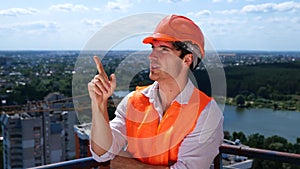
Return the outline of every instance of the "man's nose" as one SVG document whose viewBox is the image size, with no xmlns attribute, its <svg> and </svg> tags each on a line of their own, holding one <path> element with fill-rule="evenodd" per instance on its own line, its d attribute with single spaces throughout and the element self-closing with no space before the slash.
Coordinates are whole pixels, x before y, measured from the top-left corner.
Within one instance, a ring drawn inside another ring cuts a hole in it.
<svg viewBox="0 0 300 169">
<path fill-rule="evenodd" d="M 158 53 L 154 48 L 151 53 L 150 53 L 148 57 L 150 61 L 153 60 L 157 60 L 158 58 Z"/>
</svg>

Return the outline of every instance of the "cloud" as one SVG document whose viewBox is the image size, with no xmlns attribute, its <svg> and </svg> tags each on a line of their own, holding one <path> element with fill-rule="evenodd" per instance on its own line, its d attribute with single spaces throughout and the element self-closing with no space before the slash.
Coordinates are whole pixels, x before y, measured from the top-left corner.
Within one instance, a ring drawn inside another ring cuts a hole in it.
<svg viewBox="0 0 300 169">
<path fill-rule="evenodd" d="M 126 10 L 132 6 L 132 2 L 131 4 L 129 0 L 117 0 L 115 1 L 110 1 L 106 4 L 105 8 L 108 10 L 126 11 Z"/>
<path fill-rule="evenodd" d="M 300 23 L 300 18 L 298 17 L 272 17 L 267 20 L 266 21 L 270 23 L 277 23 L 281 25 L 283 24 L 281 23 L 291 23 L 286 25 L 290 25 Z"/>
<path fill-rule="evenodd" d="M 99 19 L 83 19 L 82 22 L 83 23 L 89 26 L 96 26 L 97 27 L 103 25 L 105 22 Z"/>
<path fill-rule="evenodd" d="M 27 15 L 31 15 L 35 14 L 39 12 L 39 10 L 32 8 L 9 8 L 11 9 L 0 10 L 0 16 L 12 16 Z"/>
<path fill-rule="evenodd" d="M 248 5 L 244 6 L 241 10 L 241 12 L 246 13 L 259 13 L 276 12 L 285 12 L 289 11 L 294 12 L 300 9 L 300 4 L 299 2 L 289 1 L 290 2 L 276 3 L 267 3 L 255 5 Z"/>
<path fill-rule="evenodd" d="M 59 4 L 50 6 L 49 10 L 50 8 L 50 10 L 54 10 L 66 12 L 79 11 L 83 11 L 88 10 L 88 7 L 87 7 L 83 5 L 76 5 L 68 3 L 64 3 L 66 4 Z"/>
<path fill-rule="evenodd" d="M 298 10 L 300 10 L 300 2 L 288 1 L 290 2 L 276 3 L 268 3 L 252 5 L 247 5 L 243 7 L 240 9 L 232 9 L 228 10 L 218 11 L 216 13 L 227 15 L 241 14 L 254 13 L 262 13 L 281 12 L 295 12 Z M 219 0 L 214 0 L 217 1 L 221 1 Z"/>
<path fill-rule="evenodd" d="M 31 22 L 18 25 L 18 28 L 24 30 L 56 30 L 58 27 L 56 22 L 41 21 L 37 21 L 35 22 Z"/>
<path fill-rule="evenodd" d="M 238 24 L 236 23 L 241 23 L 241 22 L 236 20 L 230 19 L 207 19 L 209 20 L 205 20 L 204 22 L 210 25 L 215 26 L 222 26 L 227 25 L 225 26 L 231 25 Z"/>
<path fill-rule="evenodd" d="M 200 10 L 202 11 L 194 12 L 190 12 L 186 15 L 188 15 L 192 17 L 199 18 L 205 16 L 210 16 L 211 15 L 211 11 L 209 10 Z"/>
<path fill-rule="evenodd" d="M 58 30 L 58 26 L 56 22 L 42 21 L 34 21 L 36 22 L 19 23 L 3 25 L 0 26 L 0 30 L 4 30 L 8 32 L 17 32 L 22 33 L 33 34 L 47 32 L 54 32 Z"/>
<path fill-rule="evenodd" d="M 290 20 L 294 23 L 300 23 L 300 18 L 299 17 L 295 17 Z"/>
<path fill-rule="evenodd" d="M 99 12 L 103 11 L 103 8 L 94 7 L 96 8 L 92 8 L 92 10 Z"/>
<path fill-rule="evenodd" d="M 227 10 L 219 11 L 215 12 L 217 13 L 225 15 L 229 15 L 236 14 L 240 13 L 240 11 L 236 9 L 230 9 L 232 10 Z"/>
<path fill-rule="evenodd" d="M 281 23 L 289 21 L 291 21 L 291 19 L 287 17 L 273 17 L 271 18 L 270 18 L 266 21 L 273 23 Z"/>
<path fill-rule="evenodd" d="M 273 6 L 276 4 L 273 3 L 264 3 L 266 4 L 252 5 L 248 5 L 243 7 L 241 11 L 245 13 L 249 13 L 254 12 L 252 13 L 260 12 L 265 13 L 270 11 L 273 10 Z"/>
<path fill-rule="evenodd" d="M 200 11 L 194 14 L 197 16 L 207 16 L 211 15 L 211 11 L 207 10 L 204 10 Z"/>
</svg>

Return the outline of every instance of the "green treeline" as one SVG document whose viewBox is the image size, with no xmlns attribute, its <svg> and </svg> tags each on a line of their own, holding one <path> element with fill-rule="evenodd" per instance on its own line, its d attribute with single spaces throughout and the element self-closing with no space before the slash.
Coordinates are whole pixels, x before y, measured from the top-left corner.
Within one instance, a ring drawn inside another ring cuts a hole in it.
<svg viewBox="0 0 300 169">
<path fill-rule="evenodd" d="M 300 94 L 300 78 L 299 74 L 300 68 L 300 62 L 291 62 L 289 63 L 285 63 L 263 64 L 252 66 L 226 67 L 225 69 L 227 81 L 227 89 L 229 97 L 233 97 L 239 94 L 245 94 L 246 96 L 251 94 L 255 94 L 260 97 L 268 99 L 273 99 L 275 100 L 282 99 L 281 96 L 284 95 Z"/>
<path fill-rule="evenodd" d="M 249 66 L 224 67 L 226 77 L 227 89 L 227 104 L 233 104 L 242 107 L 266 107 L 268 108 L 279 109 L 300 110 L 300 78 L 299 74 L 300 70 L 300 61 L 285 63 L 261 64 Z M 201 70 L 196 70 L 195 75 L 198 80 L 199 88 L 204 91 L 210 95 L 210 83 L 209 78 L 206 71 Z"/>
<path fill-rule="evenodd" d="M 264 149 L 278 151 L 282 152 L 286 152 L 300 154 L 300 138 L 297 138 L 296 143 L 293 144 L 289 142 L 284 138 L 276 135 L 268 137 L 265 137 L 265 136 L 258 133 L 247 136 L 242 132 L 233 132 L 232 135 L 227 131 L 225 131 L 224 134 L 224 138 L 230 140 L 234 141 L 237 139 L 239 139 L 243 145 L 250 146 L 248 147 L 255 148 Z M 265 160 L 259 159 L 254 159 L 253 166 L 252 164 L 252 169 L 300 169 L 300 166 L 274 161 Z"/>
</svg>

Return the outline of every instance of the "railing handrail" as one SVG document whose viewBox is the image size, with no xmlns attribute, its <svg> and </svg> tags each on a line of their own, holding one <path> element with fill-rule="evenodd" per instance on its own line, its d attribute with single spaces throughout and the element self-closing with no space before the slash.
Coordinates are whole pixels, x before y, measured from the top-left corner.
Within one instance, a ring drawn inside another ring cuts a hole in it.
<svg viewBox="0 0 300 169">
<path fill-rule="evenodd" d="M 103 166 L 104 167 L 109 166 L 110 162 L 104 162 L 100 163 L 94 160 L 93 157 L 87 157 L 83 158 L 77 159 L 72 160 L 55 163 L 46 165 L 39 166 L 37 167 L 33 167 L 29 169 L 64 169 L 68 168 L 77 169 L 87 169 L 95 167 Z"/>
<path fill-rule="evenodd" d="M 269 150 L 264 149 L 252 148 L 245 146 L 238 146 L 234 145 L 222 144 L 219 149 L 220 150 L 220 154 L 215 158 L 214 163 L 214 167 L 215 169 L 220 168 L 222 168 L 222 162 L 219 162 L 222 160 L 221 155 L 223 153 L 237 155 L 262 159 L 268 160 L 277 161 L 299 165 L 300 165 L 300 154 L 297 154 L 277 151 Z M 95 161 L 92 157 L 85 157 L 87 158 L 83 158 L 67 161 L 36 167 L 30 168 L 33 169 L 56 169 L 71 168 L 75 168 L 88 169 L 94 167 L 105 167 L 109 166 L 109 162 L 103 163 L 99 163 Z"/>
<path fill-rule="evenodd" d="M 244 156 L 249 157 L 257 158 L 267 160 L 278 161 L 286 163 L 297 164 L 295 165 L 300 165 L 300 154 L 291 153 L 285 152 L 276 151 L 263 149 L 253 148 L 246 146 L 238 146 L 225 144 L 221 144 L 223 145 L 219 147 L 221 153 L 231 154 Z"/>
</svg>

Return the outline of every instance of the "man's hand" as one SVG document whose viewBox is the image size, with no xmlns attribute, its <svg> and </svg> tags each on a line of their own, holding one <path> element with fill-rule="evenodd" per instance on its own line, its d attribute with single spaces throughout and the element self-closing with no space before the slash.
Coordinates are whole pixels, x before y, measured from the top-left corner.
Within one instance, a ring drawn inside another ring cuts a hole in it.
<svg viewBox="0 0 300 169">
<path fill-rule="evenodd" d="M 106 74 L 101 62 L 97 56 L 94 56 L 94 60 L 96 64 L 99 74 L 95 76 L 89 84 L 88 86 L 91 99 L 96 99 L 98 103 L 102 103 L 100 102 L 107 100 L 113 93 L 116 87 L 116 79 L 114 74 L 111 74 L 109 80 L 107 75 L 108 74 Z"/>
<path fill-rule="evenodd" d="M 100 112 L 106 112 L 107 107 L 107 101 L 110 96 L 112 96 L 113 93 L 116 87 L 116 78 L 114 74 L 111 74 L 109 80 L 107 75 L 105 72 L 101 62 L 97 56 L 94 56 L 94 60 L 96 64 L 99 74 L 97 75 L 89 82 L 88 87 L 89 95 L 91 99 L 93 104 L 96 104 Z"/>
</svg>

